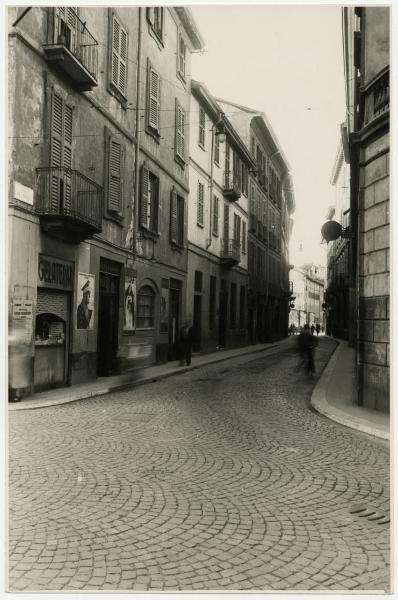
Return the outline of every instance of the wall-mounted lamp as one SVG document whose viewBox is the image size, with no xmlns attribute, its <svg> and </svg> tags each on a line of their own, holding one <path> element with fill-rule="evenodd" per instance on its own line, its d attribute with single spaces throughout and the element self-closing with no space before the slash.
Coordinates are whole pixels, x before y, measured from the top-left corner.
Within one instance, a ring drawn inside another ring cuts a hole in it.
<svg viewBox="0 0 398 600">
<path fill-rule="evenodd" d="M 223 120 L 224 115 L 222 112 L 218 121 L 215 125 L 215 135 L 218 139 L 219 143 L 225 143 L 226 139 L 225 126 L 224 118 Z"/>
</svg>

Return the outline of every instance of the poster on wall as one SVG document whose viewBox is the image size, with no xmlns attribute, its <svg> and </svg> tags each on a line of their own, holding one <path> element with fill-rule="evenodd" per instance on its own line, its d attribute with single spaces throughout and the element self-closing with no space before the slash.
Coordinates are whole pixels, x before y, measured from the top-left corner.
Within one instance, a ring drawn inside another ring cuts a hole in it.
<svg viewBox="0 0 398 600">
<path fill-rule="evenodd" d="M 84 329 L 89 330 L 93 330 L 94 316 L 93 317 L 94 309 L 95 275 L 78 272 L 77 291 L 77 300 L 76 323 L 76 328 L 80 330 Z"/>
<path fill-rule="evenodd" d="M 168 329 L 169 313 L 169 285 L 168 280 L 162 280 L 162 286 L 160 302 L 160 333 L 167 333 Z"/>
<path fill-rule="evenodd" d="M 125 279 L 124 309 L 124 331 L 135 331 L 136 325 L 136 278 L 132 275 L 128 275 L 126 272 Z"/>
</svg>

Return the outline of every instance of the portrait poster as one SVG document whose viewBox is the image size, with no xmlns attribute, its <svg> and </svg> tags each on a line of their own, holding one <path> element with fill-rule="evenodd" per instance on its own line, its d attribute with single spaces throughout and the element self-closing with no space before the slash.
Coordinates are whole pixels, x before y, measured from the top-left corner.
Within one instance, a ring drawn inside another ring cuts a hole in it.
<svg viewBox="0 0 398 600">
<path fill-rule="evenodd" d="M 168 329 L 169 313 L 169 289 L 168 280 L 163 280 L 162 285 L 160 301 L 160 333 L 167 333 Z"/>
<path fill-rule="evenodd" d="M 135 331 L 136 325 L 136 277 L 132 275 L 127 275 L 126 273 L 125 280 L 124 305 L 124 331 L 127 332 Z"/>
<path fill-rule="evenodd" d="M 94 326 L 94 306 L 95 284 L 95 276 L 96 275 L 78 272 L 77 289 L 76 329 L 80 330 L 84 329 L 88 330 L 92 330 Z"/>
</svg>

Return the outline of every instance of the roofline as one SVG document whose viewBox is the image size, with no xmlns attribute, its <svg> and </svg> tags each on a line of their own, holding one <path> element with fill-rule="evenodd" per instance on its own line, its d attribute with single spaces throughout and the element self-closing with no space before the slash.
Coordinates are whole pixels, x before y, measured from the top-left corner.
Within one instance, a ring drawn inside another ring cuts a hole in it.
<svg viewBox="0 0 398 600">
<path fill-rule="evenodd" d="M 174 8 L 184 27 L 189 37 L 193 47 L 196 50 L 202 50 L 205 45 L 204 39 L 202 37 L 191 11 L 188 7 L 184 6 L 175 6 Z"/>
<path fill-rule="evenodd" d="M 218 120 L 220 113 L 223 113 L 222 109 L 217 102 L 214 96 L 210 92 L 205 84 L 191 78 L 191 93 L 200 101 L 204 102 L 210 114 L 214 121 Z M 255 166 L 255 161 L 246 145 L 242 140 L 228 117 L 224 115 L 223 119 L 226 127 L 226 131 L 234 143 L 235 147 L 239 148 L 241 154 L 243 154 L 248 163 L 254 168 Z"/>
</svg>

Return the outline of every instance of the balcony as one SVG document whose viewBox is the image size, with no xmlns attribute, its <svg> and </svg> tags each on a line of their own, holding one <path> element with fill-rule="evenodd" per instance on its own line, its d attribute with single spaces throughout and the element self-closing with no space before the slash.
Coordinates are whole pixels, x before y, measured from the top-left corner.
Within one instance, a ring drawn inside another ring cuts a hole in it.
<svg viewBox="0 0 398 600">
<path fill-rule="evenodd" d="M 221 239 L 221 252 L 220 256 L 222 265 L 231 267 L 239 264 L 241 257 L 241 248 L 239 242 L 234 239 Z"/>
<path fill-rule="evenodd" d="M 78 243 L 102 231 L 103 197 L 103 191 L 101 187 L 79 172 L 68 168 L 47 167 L 37 169 L 37 190 L 36 211 L 39 216 L 42 228 L 49 233 L 70 242 Z"/>
<path fill-rule="evenodd" d="M 67 74 L 74 83 L 79 91 L 88 91 L 97 85 L 98 61 L 98 43 L 72 8 L 68 7 L 53 7 L 50 11 L 48 43 L 42 47 L 47 61 L 54 63 Z"/>
<path fill-rule="evenodd" d="M 390 98 L 389 87 L 390 87 L 389 80 L 390 76 L 389 69 L 381 74 L 376 80 L 372 82 L 362 91 L 363 95 L 364 110 L 363 121 L 363 126 L 368 124 L 381 115 L 385 113 L 389 113 Z"/>
<path fill-rule="evenodd" d="M 236 201 L 241 197 L 241 193 L 239 181 L 235 175 L 232 171 L 224 171 L 224 177 L 223 196 L 232 201 Z"/>
</svg>

